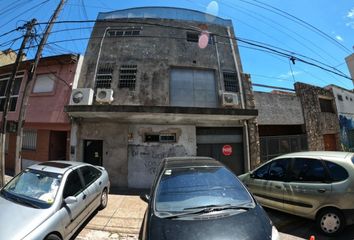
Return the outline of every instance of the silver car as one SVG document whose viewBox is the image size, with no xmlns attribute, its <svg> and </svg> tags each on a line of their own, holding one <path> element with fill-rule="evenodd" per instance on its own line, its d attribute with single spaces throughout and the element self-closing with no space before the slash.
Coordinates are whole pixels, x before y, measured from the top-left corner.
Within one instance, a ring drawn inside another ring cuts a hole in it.
<svg viewBox="0 0 354 240">
<path fill-rule="evenodd" d="M 104 168 L 84 163 L 67 161 L 50 161 L 31 166 L 23 171 L 9 182 L 0 192 L 0 239 L 13 240 L 27 239 L 28 240 L 50 240 L 69 239 L 77 230 L 84 221 L 97 209 L 102 209 L 106 207 L 108 199 L 108 193 L 110 185 L 108 174 Z"/>
<path fill-rule="evenodd" d="M 305 152 L 286 154 L 273 159 L 257 168 L 251 172 L 238 176 L 250 190 L 259 202 L 264 206 L 292 214 L 315 220 L 318 227 L 321 231 L 327 235 L 334 235 L 341 231 L 345 226 L 354 223 L 354 153 L 342 152 Z"/>
</svg>

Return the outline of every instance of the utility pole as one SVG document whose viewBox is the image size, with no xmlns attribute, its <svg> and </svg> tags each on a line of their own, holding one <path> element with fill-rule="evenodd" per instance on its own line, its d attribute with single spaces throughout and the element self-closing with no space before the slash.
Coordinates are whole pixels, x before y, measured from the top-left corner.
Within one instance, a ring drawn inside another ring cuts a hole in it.
<svg viewBox="0 0 354 240">
<path fill-rule="evenodd" d="M 23 128 L 24 124 L 26 111 L 28 103 L 28 99 L 30 94 L 31 89 L 31 84 L 34 77 L 35 77 L 38 64 L 41 57 L 42 51 L 46 43 L 54 23 L 56 20 L 66 1 L 67 0 L 61 0 L 57 7 L 48 24 L 46 27 L 44 34 L 39 44 L 34 61 L 28 74 L 28 77 L 26 82 L 23 96 L 21 101 L 20 108 L 20 113 L 18 121 L 18 125 L 16 139 L 15 167 L 15 172 L 16 174 L 21 171 L 22 159 L 21 153 L 22 147 L 23 132 Z"/>
<path fill-rule="evenodd" d="M 26 44 L 32 33 L 32 29 L 36 22 L 36 19 L 32 19 L 31 22 L 27 22 L 22 29 L 26 29 L 26 32 L 16 58 L 11 75 L 7 83 L 5 91 L 5 100 L 3 112 L 2 117 L 0 137 L 0 144 L 1 142 L 0 151 L 0 187 L 4 186 L 5 182 L 5 143 L 6 139 L 7 121 L 7 116 L 10 103 L 10 96 L 12 95 L 14 86 L 14 82 L 16 74 L 19 69 L 20 61 L 22 57 L 24 48 L 25 48 Z"/>
</svg>

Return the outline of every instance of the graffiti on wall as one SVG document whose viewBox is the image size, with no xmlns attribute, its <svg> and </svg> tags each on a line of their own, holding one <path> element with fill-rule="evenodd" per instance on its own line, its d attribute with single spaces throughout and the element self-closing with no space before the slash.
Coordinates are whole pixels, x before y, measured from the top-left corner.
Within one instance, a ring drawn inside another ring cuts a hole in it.
<svg viewBox="0 0 354 240">
<path fill-rule="evenodd" d="M 342 148 L 345 151 L 350 151 L 354 152 L 354 118 L 343 115 L 339 115 L 340 133 L 340 137 Z"/>
</svg>

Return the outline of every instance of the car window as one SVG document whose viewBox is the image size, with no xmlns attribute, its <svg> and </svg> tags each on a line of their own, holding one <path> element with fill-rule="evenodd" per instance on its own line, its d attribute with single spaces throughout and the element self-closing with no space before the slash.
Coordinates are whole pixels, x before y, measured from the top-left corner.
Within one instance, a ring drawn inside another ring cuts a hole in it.
<svg viewBox="0 0 354 240">
<path fill-rule="evenodd" d="M 337 164 L 328 161 L 324 161 L 329 171 L 330 176 L 333 182 L 334 181 L 341 181 L 347 179 L 349 176 L 348 172 L 342 167 Z"/>
<path fill-rule="evenodd" d="M 83 188 L 81 180 L 79 175 L 78 170 L 74 170 L 76 171 L 71 172 L 68 177 L 65 186 L 63 196 L 64 199 L 70 196 L 76 196 L 83 191 Z"/>
<path fill-rule="evenodd" d="M 233 206 L 246 205 L 254 207 L 254 203 L 250 195 L 246 189 L 233 173 L 224 167 L 193 167 L 189 168 L 184 168 L 168 169 L 163 171 L 156 190 L 155 203 L 155 211 L 159 212 L 160 214 L 176 212 L 180 212 L 190 208 L 213 205 L 229 204 Z"/>
<path fill-rule="evenodd" d="M 290 159 L 279 159 L 270 163 L 269 174 L 268 178 L 269 180 L 280 181 L 284 181 L 285 179 L 287 169 Z"/>
<path fill-rule="evenodd" d="M 81 168 L 80 169 L 85 183 L 85 187 L 89 186 L 92 183 L 98 178 L 100 177 L 101 173 L 100 171 L 93 167 L 89 166 L 85 166 Z"/>
<path fill-rule="evenodd" d="M 289 172 L 289 178 L 291 181 L 306 182 L 321 182 L 329 180 L 325 169 L 321 161 L 316 159 L 298 158 L 296 158 Z"/>
<path fill-rule="evenodd" d="M 254 178 L 259 179 L 268 179 L 269 170 L 270 164 L 266 164 L 257 169 L 254 173 Z"/>
</svg>

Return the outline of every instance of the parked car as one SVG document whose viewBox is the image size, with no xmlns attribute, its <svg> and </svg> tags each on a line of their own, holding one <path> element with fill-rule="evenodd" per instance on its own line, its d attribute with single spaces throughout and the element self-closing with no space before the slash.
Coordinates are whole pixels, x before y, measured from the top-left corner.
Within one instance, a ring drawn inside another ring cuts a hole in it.
<svg viewBox="0 0 354 240">
<path fill-rule="evenodd" d="M 23 239 L 28 240 L 50 240 L 69 239 L 86 219 L 98 208 L 102 209 L 106 207 L 108 199 L 108 193 L 110 184 L 107 172 L 103 167 L 93 166 L 85 163 L 66 161 L 50 161 L 31 166 L 24 170 L 3 187 L 0 192 L 0 239 L 15 240 Z"/>
<path fill-rule="evenodd" d="M 311 219 L 315 219 L 318 227 L 322 232 L 328 235 L 334 235 L 339 232 L 348 224 L 354 223 L 354 153 L 342 152 L 327 152 L 305 152 L 286 154 L 273 159 L 262 165 L 249 173 L 244 174 L 239 177 L 254 195 L 261 205 L 278 210 Z"/>
<path fill-rule="evenodd" d="M 185 157 L 181 158 L 167 158 L 162 161 L 149 195 L 142 197 L 149 204 L 145 214 L 139 238 L 145 240 L 217 240 L 246 239 L 253 240 L 278 239 L 279 234 L 265 212 L 235 175 L 219 162 L 211 158 L 201 157 Z"/>
</svg>

